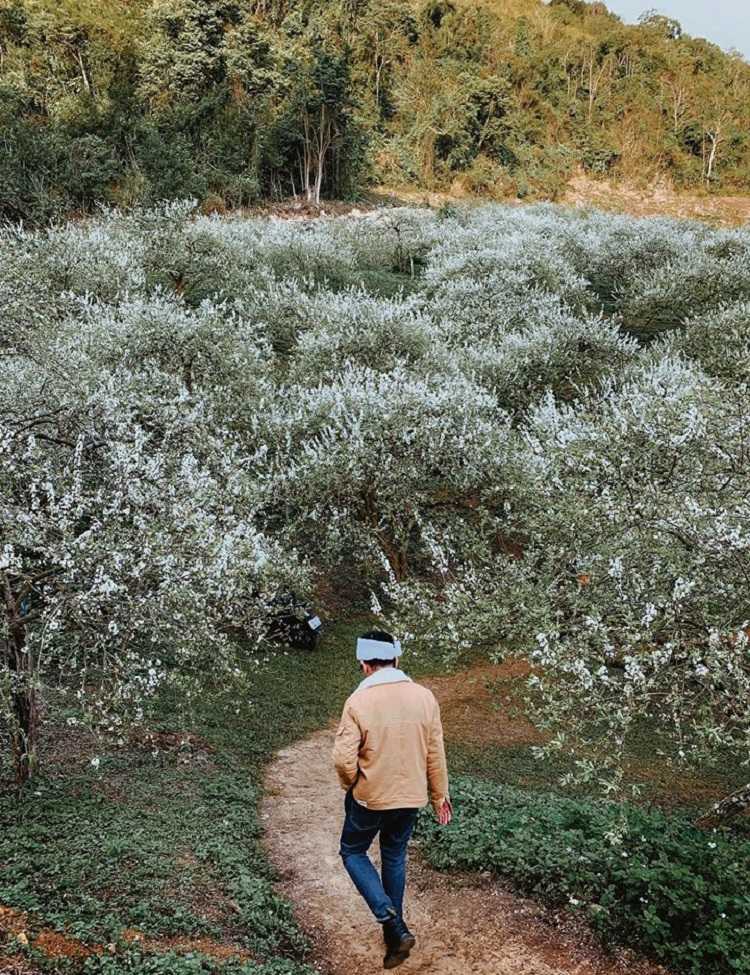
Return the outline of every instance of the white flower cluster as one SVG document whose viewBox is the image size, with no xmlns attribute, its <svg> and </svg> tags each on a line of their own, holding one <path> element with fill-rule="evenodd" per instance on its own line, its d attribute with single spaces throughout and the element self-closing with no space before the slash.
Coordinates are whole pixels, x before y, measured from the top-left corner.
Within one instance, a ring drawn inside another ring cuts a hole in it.
<svg viewBox="0 0 750 975">
<path fill-rule="evenodd" d="M 103 726 L 117 728 L 167 681 L 182 681 L 191 692 L 210 670 L 228 681 L 238 672 L 235 647 L 226 635 L 230 626 L 261 632 L 263 595 L 288 584 L 307 591 L 315 574 L 345 571 L 372 586 L 374 604 L 406 638 L 452 657 L 476 645 L 494 654 L 503 639 L 533 656 L 544 721 L 607 730 L 601 760 L 612 765 L 634 722 L 645 716 L 678 741 L 682 754 L 750 743 L 747 564 L 750 547 L 750 234 L 667 220 L 648 221 L 555 208 L 490 206 L 444 213 L 399 208 L 354 218 L 302 222 L 197 216 L 190 202 L 29 233 L 13 228 L 0 233 L 0 297 L 4 313 L 0 393 L 0 575 L 11 596 L 0 632 L 19 652 L 0 676 L 0 701 L 11 718 L 18 695 L 53 682 L 81 688 L 80 709 Z"/>
</svg>

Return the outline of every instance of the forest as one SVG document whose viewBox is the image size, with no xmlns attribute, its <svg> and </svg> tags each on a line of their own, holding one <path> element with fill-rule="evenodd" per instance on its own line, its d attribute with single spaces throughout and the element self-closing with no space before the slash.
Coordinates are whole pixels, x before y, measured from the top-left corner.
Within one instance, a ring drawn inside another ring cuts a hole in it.
<svg viewBox="0 0 750 975">
<path fill-rule="evenodd" d="M 631 26 L 593 0 L 0 0 L 0 975 L 362 975 L 394 967 L 445 975 L 750 975 L 750 223 L 750 95 L 750 63 L 649 9 Z M 380 833 L 372 865 L 360 844 Z"/>
<path fill-rule="evenodd" d="M 0 579 L 4 595 L 0 668 L 0 931 L 12 953 L 37 945 L 41 972 L 311 975 L 310 952 L 260 850 L 261 823 L 272 836 L 303 782 L 301 807 L 330 810 L 296 833 L 321 829 L 319 847 L 335 841 L 339 825 L 326 728 L 356 678 L 352 633 L 366 619 L 401 635 L 409 672 L 454 683 L 464 711 L 446 711 L 456 819 L 445 830 L 424 814 L 418 831 L 424 856 L 437 868 L 490 873 L 556 911 L 577 911 L 609 946 L 626 945 L 684 975 L 748 975 L 750 935 L 747 744 L 750 731 L 748 552 L 750 545 L 750 233 L 689 222 L 572 211 L 552 204 L 383 209 L 356 217 L 293 221 L 202 214 L 185 201 L 35 230 L 8 225 L 0 236 L 0 296 L 5 315 L 0 392 Z M 318 652 L 293 651 L 268 641 L 273 600 L 291 589 L 328 628 Z M 263 968 L 166 959 L 174 940 L 139 948 L 138 938 L 224 937 L 234 954 L 264 959 Z M 299 741 L 280 761 L 298 760 L 289 803 L 267 788 L 267 821 L 257 811 L 265 765 L 280 746 Z M 472 909 L 461 902 L 447 937 L 469 952 Z M 46 951 L 51 937 L 66 937 L 80 964 L 62 970 Z M 282 865 L 302 859 L 289 827 Z M 323 888 L 339 883 L 342 870 L 329 866 Z M 352 910 L 347 887 L 336 910 Z"/>
<path fill-rule="evenodd" d="M 574 171 L 647 183 L 663 177 L 676 186 L 744 192 L 750 184 L 750 67 L 741 56 L 685 34 L 677 21 L 646 10 L 637 26 L 627 26 L 601 3 L 572 0 L 358 0 L 102 0 L 0 0 L 0 215 L 13 221 L 42 222 L 65 213 L 85 213 L 104 203 L 125 206 L 191 197 L 210 212 L 293 196 L 317 203 L 323 197 L 354 198 L 372 184 L 447 189 L 496 198 L 556 199 Z"/>
</svg>

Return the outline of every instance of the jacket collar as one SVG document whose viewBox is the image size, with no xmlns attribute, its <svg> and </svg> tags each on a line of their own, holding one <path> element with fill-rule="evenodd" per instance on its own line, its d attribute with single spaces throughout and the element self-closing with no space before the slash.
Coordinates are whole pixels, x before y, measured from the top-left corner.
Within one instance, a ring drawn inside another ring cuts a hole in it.
<svg viewBox="0 0 750 975">
<path fill-rule="evenodd" d="M 401 670 L 390 666 L 381 668 L 362 680 L 356 690 L 360 690 L 381 684 L 392 683 L 412 680 Z"/>
</svg>

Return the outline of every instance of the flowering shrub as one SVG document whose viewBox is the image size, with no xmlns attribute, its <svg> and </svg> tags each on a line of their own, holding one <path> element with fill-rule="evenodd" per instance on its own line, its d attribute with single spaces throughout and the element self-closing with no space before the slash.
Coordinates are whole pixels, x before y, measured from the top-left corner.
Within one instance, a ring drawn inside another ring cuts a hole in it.
<svg viewBox="0 0 750 975">
<path fill-rule="evenodd" d="M 750 296 L 750 275 L 748 271 L 749 250 L 746 246 L 741 252 L 724 257 L 714 252 L 706 251 L 683 255 L 678 259 L 658 266 L 651 271 L 622 283 L 616 290 L 616 307 L 628 329 L 637 335 L 646 337 L 678 327 L 690 317 L 707 313 L 723 302 L 748 300 Z"/>
<path fill-rule="evenodd" d="M 301 574 L 274 540 L 263 537 L 245 504 L 230 443 L 218 438 L 203 404 L 191 404 L 180 390 L 178 403 L 153 396 L 147 404 L 125 372 L 101 376 L 98 389 L 69 391 L 70 379 L 18 364 L 3 386 L 0 432 L 3 532 L 0 566 L 5 581 L 6 611 L 4 634 L 7 646 L 0 688 L 4 711 L 13 717 L 12 734 L 22 776 L 33 770 L 37 693 L 52 682 L 75 692 L 77 705 L 68 722 L 83 720 L 116 734 L 125 722 L 142 716 L 144 702 L 169 679 L 195 691 L 211 672 L 224 679 L 238 673 L 235 646 L 224 633 L 228 604 L 252 605 L 255 591 Z M 157 412 L 158 418 L 149 424 L 149 407 Z M 243 621 L 252 634 L 252 618 Z"/>
<path fill-rule="evenodd" d="M 507 410 L 521 411 L 538 399 L 540 388 L 546 389 L 567 400 L 575 397 L 582 388 L 595 382 L 597 378 L 629 362 L 637 350 L 633 340 L 619 332 L 616 326 L 599 318 L 582 318 L 560 310 L 556 316 L 538 321 L 533 321 L 521 328 L 509 330 L 480 345 L 468 344 L 455 351 L 463 371 L 475 375 L 482 385 L 488 387 Z"/>
<path fill-rule="evenodd" d="M 387 299 L 374 297 L 366 292 L 349 290 L 341 293 L 322 292 L 312 295 L 305 305 L 305 316 L 310 326 L 300 330 L 290 365 L 290 380 L 301 385 L 319 385 L 322 380 L 335 381 L 336 376 L 349 368 L 366 367 L 386 373 L 400 365 L 428 375 L 434 373 L 437 350 L 433 324 L 420 307 L 421 303 L 417 297 Z"/>
<path fill-rule="evenodd" d="M 709 374 L 729 384 L 750 384 L 750 300 L 720 305 L 707 314 L 692 316 L 685 321 L 684 328 L 669 334 L 665 339 L 662 348 L 667 354 L 681 354 L 694 360 Z"/>
<path fill-rule="evenodd" d="M 746 553 L 750 545 L 746 458 L 749 447 L 750 410 L 745 393 L 725 390 L 690 363 L 667 358 L 647 359 L 569 404 L 559 403 L 550 393 L 528 413 L 509 452 L 505 509 L 496 515 L 494 534 L 462 548 L 443 537 L 435 563 L 441 583 L 437 594 L 423 581 L 391 580 L 385 585 L 404 630 L 420 633 L 421 643 L 450 647 L 452 653 L 478 644 L 505 641 L 537 663 L 530 703 L 539 722 L 553 733 L 548 747 L 579 753 L 578 778 L 595 782 L 609 769 L 609 787 L 618 787 L 628 740 L 646 720 L 660 728 L 655 750 L 679 762 L 707 763 L 719 748 L 729 748 L 741 759 L 750 733 Z"/>
<path fill-rule="evenodd" d="M 10 227 L 0 234 L 0 294 L 4 309 L 0 395 L 3 642 L 0 696 L 23 775 L 30 770 L 40 697 L 51 684 L 79 693 L 68 716 L 116 730 L 163 684 L 236 679 L 236 649 L 225 634 L 230 623 L 255 636 L 263 630 L 263 597 L 281 585 L 308 588 L 317 573 L 343 569 L 372 585 L 374 605 L 403 636 L 450 657 L 479 644 L 494 654 L 502 637 L 536 657 L 540 719 L 588 747 L 580 773 L 591 778 L 600 759 L 618 784 L 618 756 L 634 721 L 652 719 L 683 760 L 703 760 L 719 745 L 745 754 L 750 731 L 746 557 L 748 548 L 747 300 L 750 295 L 749 234 L 666 220 L 648 221 L 548 207 L 386 211 L 356 219 L 285 221 L 198 216 L 191 201 L 32 232 Z M 582 714 L 609 733 L 607 754 L 577 719 Z M 666 330 L 667 336 L 643 346 L 636 340 Z"/>
<path fill-rule="evenodd" d="M 538 611 L 533 658 L 541 665 L 545 723 L 571 721 L 554 743 L 559 747 L 578 730 L 607 763 L 619 769 L 620 751 L 637 718 L 655 719 L 662 727 L 661 749 L 672 738 L 679 756 L 704 761 L 719 744 L 742 750 L 750 732 L 750 710 L 745 563 L 750 540 L 747 476 L 742 459 L 750 446 L 746 397 L 725 392 L 692 365 L 665 358 L 639 366 L 569 408 L 547 398 L 529 417 L 522 454 L 529 479 L 517 506 L 518 519 L 530 541 L 528 549 L 530 602 Z M 583 729 L 594 718 L 597 728 Z"/>
<path fill-rule="evenodd" d="M 425 525 L 457 521 L 465 510 L 470 515 L 479 503 L 474 494 L 479 491 L 488 499 L 504 489 L 503 463 L 509 433 L 493 397 L 461 375 L 446 383 L 437 375 L 424 380 L 410 376 L 403 367 L 386 374 L 351 366 L 328 384 L 311 388 L 279 387 L 274 416 L 270 417 L 263 436 L 268 444 L 267 509 L 272 525 L 279 516 L 302 535 L 315 530 L 319 559 L 371 564 L 381 570 L 380 561 L 402 578 L 412 562 L 426 553 Z"/>
</svg>

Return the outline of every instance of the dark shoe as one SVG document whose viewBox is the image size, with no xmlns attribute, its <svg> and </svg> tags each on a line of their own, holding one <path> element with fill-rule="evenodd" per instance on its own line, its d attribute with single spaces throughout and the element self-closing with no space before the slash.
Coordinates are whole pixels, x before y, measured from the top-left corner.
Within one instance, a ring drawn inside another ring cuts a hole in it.
<svg viewBox="0 0 750 975">
<path fill-rule="evenodd" d="M 414 935 L 410 932 L 401 917 L 394 917 L 383 924 L 383 934 L 386 948 L 383 964 L 384 969 L 392 969 L 403 963 L 408 957 L 416 942 Z"/>
</svg>

